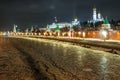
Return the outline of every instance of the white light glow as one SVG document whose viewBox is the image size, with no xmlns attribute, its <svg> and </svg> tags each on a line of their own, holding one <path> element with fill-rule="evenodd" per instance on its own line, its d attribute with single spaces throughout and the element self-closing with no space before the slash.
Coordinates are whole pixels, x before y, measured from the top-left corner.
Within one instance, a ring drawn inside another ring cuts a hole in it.
<svg viewBox="0 0 120 80">
<path fill-rule="evenodd" d="M 85 32 L 83 32 L 83 36 L 85 39 Z"/>
<path fill-rule="evenodd" d="M 107 31 L 103 30 L 105 31 L 102 31 L 102 34 L 106 39 L 107 35 Z"/>
<path fill-rule="evenodd" d="M 69 30 L 68 35 L 70 38 L 71 36 L 71 32 Z"/>
</svg>

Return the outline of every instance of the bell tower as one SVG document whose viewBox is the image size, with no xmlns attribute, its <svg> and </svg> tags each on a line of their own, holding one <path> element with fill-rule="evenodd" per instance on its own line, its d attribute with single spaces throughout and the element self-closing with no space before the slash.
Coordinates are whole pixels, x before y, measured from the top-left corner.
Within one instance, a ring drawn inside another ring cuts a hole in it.
<svg viewBox="0 0 120 80">
<path fill-rule="evenodd" d="M 96 22 L 97 18 L 96 7 L 94 7 L 93 10 L 93 21 Z"/>
</svg>

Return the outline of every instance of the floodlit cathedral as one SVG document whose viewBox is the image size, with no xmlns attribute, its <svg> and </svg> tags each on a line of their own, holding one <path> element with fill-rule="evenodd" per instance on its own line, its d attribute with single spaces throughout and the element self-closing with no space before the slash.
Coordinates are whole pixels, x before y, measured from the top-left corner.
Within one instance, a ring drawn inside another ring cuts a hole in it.
<svg viewBox="0 0 120 80">
<path fill-rule="evenodd" d="M 99 11 L 99 13 L 97 13 L 97 10 L 94 6 L 93 11 L 93 17 L 92 22 L 95 23 L 95 22 L 104 21 L 104 19 Z"/>
</svg>

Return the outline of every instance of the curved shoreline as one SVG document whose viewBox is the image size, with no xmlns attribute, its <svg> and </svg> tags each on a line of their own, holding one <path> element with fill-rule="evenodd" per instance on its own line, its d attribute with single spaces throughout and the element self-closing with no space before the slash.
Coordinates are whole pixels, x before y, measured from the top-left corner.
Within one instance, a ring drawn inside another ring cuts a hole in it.
<svg viewBox="0 0 120 80">
<path fill-rule="evenodd" d="M 46 37 L 42 36 L 30 36 L 28 37 L 35 38 L 39 38 L 44 39 L 55 40 L 65 42 L 69 42 L 74 44 L 72 45 L 79 45 L 79 46 L 92 49 L 97 50 L 108 52 L 116 54 L 120 54 L 120 45 L 114 42 L 110 42 L 98 41 L 93 41 L 80 39 L 68 38 L 54 37 L 48 37 L 44 36 Z"/>
</svg>

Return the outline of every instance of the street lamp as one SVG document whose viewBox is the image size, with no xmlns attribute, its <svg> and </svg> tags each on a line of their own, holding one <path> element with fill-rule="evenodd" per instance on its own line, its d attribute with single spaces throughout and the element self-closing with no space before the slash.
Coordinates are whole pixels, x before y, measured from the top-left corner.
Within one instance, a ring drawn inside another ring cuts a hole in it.
<svg viewBox="0 0 120 80">
<path fill-rule="evenodd" d="M 104 42 L 107 37 L 107 31 L 103 30 L 102 33 L 102 35 L 104 40 Z"/>
<path fill-rule="evenodd" d="M 69 30 L 68 35 L 70 38 L 71 36 L 71 32 Z"/>
<path fill-rule="evenodd" d="M 41 35 L 41 33 L 38 34 Z"/>
<path fill-rule="evenodd" d="M 83 40 L 85 37 L 85 32 L 83 32 Z"/>
<path fill-rule="evenodd" d="M 50 32 L 50 36 L 52 36 L 52 32 Z"/>
</svg>

